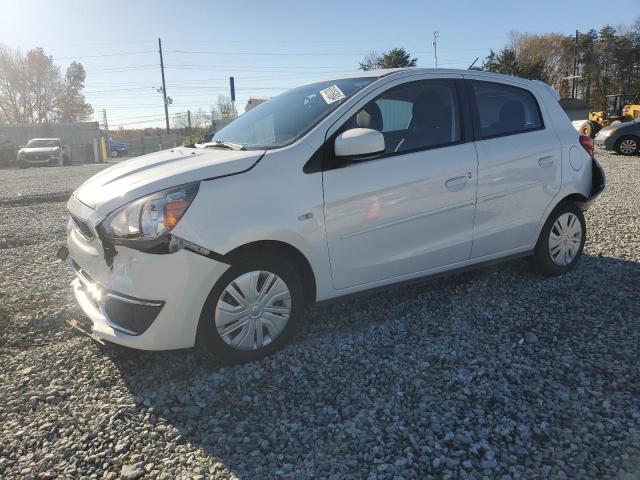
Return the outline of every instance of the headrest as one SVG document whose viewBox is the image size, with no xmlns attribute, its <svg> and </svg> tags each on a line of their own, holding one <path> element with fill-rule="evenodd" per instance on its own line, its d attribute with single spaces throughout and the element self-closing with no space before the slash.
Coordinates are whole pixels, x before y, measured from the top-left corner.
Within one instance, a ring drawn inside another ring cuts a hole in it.
<svg viewBox="0 0 640 480">
<path fill-rule="evenodd" d="M 417 127 L 421 127 L 442 126 L 446 121 L 448 114 L 448 110 L 444 105 L 440 96 L 433 90 L 427 90 L 419 95 L 413 103 L 412 116 L 412 124 Z"/>
<path fill-rule="evenodd" d="M 382 132 L 383 128 L 383 120 L 381 111 L 379 107 L 376 103 L 372 102 L 368 104 L 357 114 L 355 123 L 358 128 L 368 128 Z"/>
</svg>

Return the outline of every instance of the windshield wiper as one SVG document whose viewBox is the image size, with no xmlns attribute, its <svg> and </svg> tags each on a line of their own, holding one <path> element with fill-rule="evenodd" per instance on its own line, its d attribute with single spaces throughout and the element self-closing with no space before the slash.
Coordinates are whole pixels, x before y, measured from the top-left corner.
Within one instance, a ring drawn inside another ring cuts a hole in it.
<svg viewBox="0 0 640 480">
<path fill-rule="evenodd" d="M 234 150 L 246 150 L 246 147 L 240 144 L 233 143 L 220 140 L 215 140 L 214 143 L 206 145 L 208 147 L 226 148 Z"/>
</svg>

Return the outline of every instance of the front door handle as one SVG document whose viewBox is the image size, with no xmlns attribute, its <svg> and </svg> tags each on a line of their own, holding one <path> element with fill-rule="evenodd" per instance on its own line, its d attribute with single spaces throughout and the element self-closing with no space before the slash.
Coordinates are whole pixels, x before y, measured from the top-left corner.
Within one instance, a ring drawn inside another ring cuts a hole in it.
<svg viewBox="0 0 640 480">
<path fill-rule="evenodd" d="M 463 189 L 468 181 L 469 177 L 467 174 L 462 176 L 454 177 L 446 180 L 445 184 L 447 189 L 451 191 L 459 191 Z"/>
<path fill-rule="evenodd" d="M 540 167 L 545 168 L 549 167 L 553 165 L 555 161 L 552 155 L 550 155 L 539 158 L 538 162 L 540 166 Z"/>
</svg>

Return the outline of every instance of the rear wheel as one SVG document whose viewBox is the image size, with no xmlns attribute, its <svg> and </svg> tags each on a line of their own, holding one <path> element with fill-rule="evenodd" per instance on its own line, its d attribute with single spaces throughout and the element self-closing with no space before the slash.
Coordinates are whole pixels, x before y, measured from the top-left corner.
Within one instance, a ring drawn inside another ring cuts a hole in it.
<svg viewBox="0 0 640 480">
<path fill-rule="evenodd" d="M 113 150 L 110 152 L 110 156 L 113 158 L 117 158 L 119 156 L 118 151 Z"/>
<path fill-rule="evenodd" d="M 208 297 L 201 315 L 198 337 L 199 345 L 206 352 L 222 359 L 238 362 L 253 361 L 273 353 L 282 347 L 289 340 L 301 321 L 304 308 L 304 294 L 300 277 L 293 265 L 284 259 L 258 256 L 248 256 L 236 260 L 215 285 Z"/>
<path fill-rule="evenodd" d="M 634 136 L 623 136 L 616 142 L 615 147 L 616 152 L 622 155 L 633 155 L 639 152 L 639 139 Z"/>
<path fill-rule="evenodd" d="M 550 215 L 542 230 L 536 246 L 532 260 L 534 268 L 540 273 L 547 275 L 559 275 L 572 269 L 579 260 L 582 254 L 586 237 L 586 225 L 582 211 L 573 203 L 562 203 Z"/>
</svg>

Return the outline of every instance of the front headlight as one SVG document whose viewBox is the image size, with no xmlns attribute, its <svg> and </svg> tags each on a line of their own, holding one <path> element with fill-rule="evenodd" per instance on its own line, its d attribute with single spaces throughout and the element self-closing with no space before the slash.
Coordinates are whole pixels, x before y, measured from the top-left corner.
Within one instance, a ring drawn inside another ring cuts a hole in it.
<svg viewBox="0 0 640 480">
<path fill-rule="evenodd" d="M 184 215 L 198 192 L 199 183 L 193 183 L 154 193 L 136 200 L 109 214 L 101 224 L 102 233 L 109 239 L 119 241 L 150 241 L 158 239 L 172 230 Z"/>
</svg>

